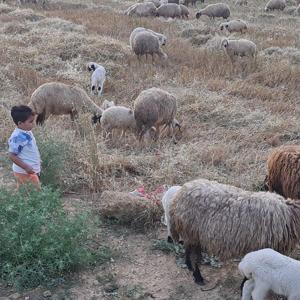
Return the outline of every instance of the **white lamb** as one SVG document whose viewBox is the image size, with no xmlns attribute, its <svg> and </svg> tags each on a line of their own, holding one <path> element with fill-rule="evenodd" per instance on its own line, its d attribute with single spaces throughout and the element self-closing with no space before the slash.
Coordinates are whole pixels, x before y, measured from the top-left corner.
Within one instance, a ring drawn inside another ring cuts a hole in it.
<svg viewBox="0 0 300 300">
<path fill-rule="evenodd" d="M 170 226 L 170 212 L 169 214 L 170 207 L 177 193 L 181 188 L 181 186 L 172 186 L 166 191 L 162 199 L 162 203 L 165 215 L 164 216 L 165 219 L 164 222 L 167 227 L 168 236 L 167 239 L 168 242 L 171 243 L 173 242 L 171 235 Z"/>
<path fill-rule="evenodd" d="M 101 96 L 103 90 L 103 86 L 106 78 L 106 71 L 104 67 L 100 65 L 97 65 L 96 69 L 93 72 L 91 78 L 91 94 L 95 94 L 96 95 Z"/>
<path fill-rule="evenodd" d="M 245 276 L 245 282 L 243 288 L 242 300 L 264 300 L 269 290 L 276 294 L 284 296 L 288 298 L 288 300 L 300 300 L 300 262 L 287 256 L 281 254 L 270 248 L 264 249 L 248 253 L 238 265 L 241 274 Z"/>
</svg>

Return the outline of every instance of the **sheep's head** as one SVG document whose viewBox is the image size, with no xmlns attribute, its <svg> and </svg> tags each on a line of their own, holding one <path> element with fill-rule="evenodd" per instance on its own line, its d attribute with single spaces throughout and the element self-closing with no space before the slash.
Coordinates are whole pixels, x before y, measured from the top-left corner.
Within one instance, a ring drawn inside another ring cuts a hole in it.
<svg viewBox="0 0 300 300">
<path fill-rule="evenodd" d="M 97 114 L 94 114 L 92 118 L 93 125 L 94 123 L 95 125 L 98 121 L 100 124 L 100 122 L 102 115 L 101 113 L 101 115 Z"/>
<path fill-rule="evenodd" d="M 224 26 L 223 22 L 220 26 L 220 27 L 221 32 L 224 28 Z"/>
<path fill-rule="evenodd" d="M 266 5 L 264 9 L 265 11 L 266 12 L 267 12 L 271 9 L 267 6 Z"/>
<path fill-rule="evenodd" d="M 225 39 L 223 40 L 221 45 L 223 46 L 221 47 L 227 48 L 228 46 L 228 41 L 229 40 Z"/>
<path fill-rule="evenodd" d="M 196 13 L 196 18 L 199 19 L 202 14 L 201 11 L 200 11 Z"/>
<path fill-rule="evenodd" d="M 96 67 L 94 63 L 93 62 L 89 62 L 91 63 L 88 63 L 87 67 L 88 71 L 89 71 L 92 72 L 90 71 L 95 71 Z"/>
<path fill-rule="evenodd" d="M 167 40 L 166 36 L 162 35 L 160 36 L 159 36 L 158 40 L 159 38 L 159 44 L 162 46 L 166 45 Z"/>
</svg>

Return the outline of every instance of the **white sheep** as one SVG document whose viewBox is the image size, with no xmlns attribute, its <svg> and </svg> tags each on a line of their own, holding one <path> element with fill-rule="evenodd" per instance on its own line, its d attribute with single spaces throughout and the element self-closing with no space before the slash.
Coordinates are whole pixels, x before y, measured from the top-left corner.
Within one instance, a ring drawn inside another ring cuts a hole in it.
<svg viewBox="0 0 300 300">
<path fill-rule="evenodd" d="M 230 33 L 235 32 L 240 32 L 242 33 L 247 30 L 247 25 L 244 21 L 237 19 L 239 20 L 233 20 L 226 22 L 220 24 L 220 29 L 221 31 L 225 29 Z"/>
<path fill-rule="evenodd" d="M 37 88 L 33 93 L 31 97 L 30 103 L 28 104 L 37 115 L 36 124 L 42 125 L 46 119 L 47 120 L 50 115 L 58 115 L 69 114 L 73 121 L 79 112 L 89 112 L 93 114 L 93 118 L 92 119 L 94 123 L 100 120 L 103 110 L 93 102 L 89 97 L 84 90 L 76 86 L 73 86 L 62 83 L 56 82 L 49 82 L 51 83 L 46 83 Z"/>
<path fill-rule="evenodd" d="M 199 10 L 196 14 L 196 18 L 198 19 L 201 17 L 199 16 L 205 15 L 212 19 L 220 17 L 227 19 L 230 15 L 230 9 L 228 5 L 224 3 L 215 3 L 217 4 L 212 4 L 208 5 L 203 9 Z"/>
<path fill-rule="evenodd" d="M 286 6 L 286 1 L 284 0 L 269 0 L 266 5 L 265 7 L 265 11 L 273 10 L 277 9 L 278 10 L 284 10 L 284 9 Z"/>
<path fill-rule="evenodd" d="M 106 134 L 107 135 L 111 135 L 112 137 L 113 131 L 114 130 L 121 130 L 122 132 L 121 137 L 125 136 L 126 131 L 129 130 L 134 131 L 136 128 L 136 122 L 134 116 L 134 114 L 132 110 L 126 107 L 122 106 L 112 106 L 103 111 L 102 116 L 100 120 L 101 126 L 104 130 Z"/>
<path fill-rule="evenodd" d="M 134 4 L 128 8 L 125 12 L 125 15 L 132 16 L 144 17 L 155 16 L 156 12 L 156 6 L 151 2 L 146 2 L 142 3 L 138 3 Z"/>
<path fill-rule="evenodd" d="M 244 39 L 232 40 L 228 39 L 224 39 L 222 42 L 222 46 L 232 62 L 234 62 L 236 57 L 246 57 L 253 58 L 255 62 L 257 50 L 256 44 L 251 41 Z"/>
<path fill-rule="evenodd" d="M 167 59 L 168 55 L 164 53 L 160 47 L 160 45 L 159 41 L 157 37 L 151 33 L 147 31 L 141 31 L 143 32 L 138 32 L 134 37 L 132 41 L 132 48 L 133 52 L 138 56 L 139 62 L 142 55 L 146 55 L 146 60 L 149 53 L 152 57 L 152 62 L 154 62 L 154 54 L 156 54 L 160 57 L 164 59 Z"/>
<path fill-rule="evenodd" d="M 156 16 L 161 17 L 170 18 L 174 18 L 178 17 L 178 18 L 182 17 L 182 10 L 178 4 L 172 3 L 168 3 L 162 5 L 156 9 Z"/>
<path fill-rule="evenodd" d="M 137 27 L 131 32 L 129 40 L 131 48 L 134 39 L 137 34 L 141 32 L 148 32 L 152 34 L 158 38 L 160 46 L 162 46 L 166 45 L 167 39 L 168 38 L 164 35 L 151 30 L 143 27 Z"/>
<path fill-rule="evenodd" d="M 265 248 L 257 251 L 251 252 L 245 255 L 238 267 L 241 273 L 245 278 L 245 282 L 243 287 L 242 300 L 248 300 L 254 299 L 264 300 L 269 290 L 279 295 L 287 297 L 290 300 L 300 300 L 300 262 L 287 256 L 281 254 L 269 248 Z"/>
<path fill-rule="evenodd" d="M 171 236 L 170 227 L 170 214 L 169 212 L 171 204 L 172 204 L 177 192 L 181 189 L 181 186 L 172 186 L 167 190 L 163 196 L 162 201 L 162 203 L 164 211 L 164 215 L 165 223 L 167 226 L 167 231 L 168 235 L 167 238 L 168 242 L 172 243 L 173 241 Z"/>
<path fill-rule="evenodd" d="M 97 65 L 96 69 L 93 72 L 91 76 L 91 94 L 95 94 L 96 95 L 101 96 L 103 90 L 103 86 L 106 78 L 106 71 L 104 67 L 100 65 Z"/>
</svg>

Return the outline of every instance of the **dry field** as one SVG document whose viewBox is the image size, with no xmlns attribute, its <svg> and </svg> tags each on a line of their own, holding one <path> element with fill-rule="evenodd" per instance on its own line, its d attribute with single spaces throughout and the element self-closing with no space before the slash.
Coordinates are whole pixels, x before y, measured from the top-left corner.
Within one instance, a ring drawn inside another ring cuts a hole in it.
<svg viewBox="0 0 300 300">
<path fill-rule="evenodd" d="M 244 60 L 232 71 L 228 59 L 218 48 L 219 36 L 225 34 L 218 30 L 219 20 L 211 21 L 205 17 L 195 20 L 196 9 L 190 9 L 190 20 L 169 20 L 146 18 L 129 18 L 121 13 L 134 1 L 102 0 L 74 0 L 52 1 L 44 8 L 32 5 L 18 7 L 14 0 L 8 0 L 0 6 L 0 158 L 1 185 L 13 186 L 10 164 L 5 157 L 6 142 L 14 127 L 9 114 L 12 105 L 29 102 L 30 95 L 42 82 L 59 81 L 78 85 L 89 92 L 90 76 L 85 67 L 87 62 L 94 61 L 104 65 L 108 72 L 108 78 L 104 85 L 104 93 L 101 99 L 92 96 L 93 100 L 99 104 L 105 99 L 114 101 L 118 104 L 132 107 L 134 100 L 142 90 L 153 86 L 162 88 L 176 95 L 178 102 L 178 120 L 183 124 L 183 136 L 176 145 L 168 138 L 163 138 L 157 143 L 149 144 L 142 149 L 130 134 L 125 141 L 107 141 L 102 138 L 101 129 L 92 127 L 88 116 L 81 116 L 75 125 L 66 117 L 51 117 L 42 128 L 35 128 L 35 134 L 46 139 L 60 139 L 72 146 L 72 157 L 68 163 L 71 171 L 63 180 L 66 194 L 71 192 L 79 195 L 66 198 L 67 206 L 93 207 L 93 198 L 89 193 L 99 193 L 104 190 L 131 191 L 140 185 L 151 191 L 163 184 L 182 184 L 199 176 L 251 190 L 261 190 L 265 174 L 265 163 L 268 152 L 275 146 L 288 143 L 297 144 L 300 139 L 300 17 L 293 12 L 294 0 L 289 0 L 285 11 L 267 13 L 263 11 L 264 1 L 251 0 L 247 7 L 234 5 L 235 0 L 225 0 L 232 9 L 232 18 L 239 18 L 248 22 L 250 30 L 242 36 L 256 42 L 259 52 L 256 64 L 248 68 Z M 116 249 L 121 254 L 109 266 L 74 275 L 69 284 L 54 291 L 57 299 L 207 299 L 239 299 L 239 277 L 234 263 L 219 269 L 204 266 L 204 274 L 213 282 L 219 280 L 218 288 L 203 293 L 193 282 L 190 274 L 175 263 L 175 257 L 156 250 L 151 250 L 151 240 L 165 237 L 166 231 L 162 228 L 143 234 L 138 234 L 127 229 L 112 225 L 101 228 L 99 233 L 104 243 Z M 156 60 L 155 65 L 145 61 L 139 65 L 135 56 L 131 53 L 128 40 L 131 31 L 140 25 L 165 34 L 169 38 L 164 50 L 170 56 L 167 62 Z M 40 299 L 41 289 L 27 292 L 31 299 Z M 9 295 L 13 291 L 0 286 L 0 296 Z M 107 284 L 119 287 L 114 289 L 107 288 Z M 206 45 L 202 39 L 210 38 Z M 240 33 L 231 35 L 240 38 Z M 198 8 L 204 6 L 199 1 Z"/>
</svg>

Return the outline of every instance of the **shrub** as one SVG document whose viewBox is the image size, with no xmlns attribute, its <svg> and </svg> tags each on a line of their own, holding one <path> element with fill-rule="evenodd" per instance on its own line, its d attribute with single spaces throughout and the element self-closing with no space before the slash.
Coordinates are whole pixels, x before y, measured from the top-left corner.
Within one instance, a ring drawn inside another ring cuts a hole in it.
<svg viewBox="0 0 300 300">
<path fill-rule="evenodd" d="M 110 259 L 111 253 L 107 247 L 101 247 L 95 250 L 91 250 L 88 242 L 92 235 L 96 224 L 87 213 L 73 216 L 69 216 L 64 210 L 60 197 L 59 192 L 47 187 L 43 187 L 39 192 L 25 185 L 19 192 L 12 193 L 4 189 L 0 189 L 0 273 L 1 279 L 13 285 L 19 290 L 25 288 L 34 287 L 47 282 L 51 284 L 56 279 L 83 266 L 94 265 L 97 263 L 103 263 Z"/>
</svg>

